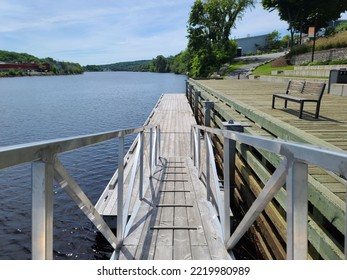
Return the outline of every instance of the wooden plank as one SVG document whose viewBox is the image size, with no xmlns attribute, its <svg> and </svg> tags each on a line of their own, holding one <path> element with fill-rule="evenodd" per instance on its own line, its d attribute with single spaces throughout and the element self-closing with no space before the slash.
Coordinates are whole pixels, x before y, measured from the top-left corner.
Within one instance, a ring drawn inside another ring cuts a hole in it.
<svg viewBox="0 0 347 280">
<path fill-rule="evenodd" d="M 194 189 L 195 197 L 200 218 L 201 223 L 206 240 L 207 245 L 212 259 L 231 259 L 230 255 L 225 248 L 221 230 L 220 230 L 220 225 L 216 220 L 216 215 L 213 208 L 211 206 L 210 202 L 207 202 L 206 197 L 207 197 L 206 190 L 199 179 L 198 179 L 196 170 L 194 170 L 193 163 L 189 162 L 190 175 L 193 189 Z"/>
<path fill-rule="evenodd" d="M 189 230 L 174 230 L 174 259 L 179 260 L 183 260 L 192 259 L 190 239 L 189 238 Z M 174 210 L 174 225 L 178 227 L 182 226 L 183 227 L 188 227 L 188 223 L 187 210 L 185 207 L 176 207 Z M 186 204 L 185 194 L 181 192 L 177 192 L 179 193 L 175 193 L 175 205 L 185 205 L 189 207 L 193 207 L 193 205 Z M 187 182 L 187 180 L 183 180 L 184 176 L 181 174 L 175 174 L 175 189 L 181 189 L 185 188 L 184 182 Z M 185 164 L 183 162 L 181 165 Z"/>
<path fill-rule="evenodd" d="M 192 252 L 192 259 L 195 260 L 211 260 L 210 254 L 208 246 L 205 246 L 193 245 L 191 250 Z"/>
<path fill-rule="evenodd" d="M 151 229 L 154 230 L 166 230 L 164 229 L 171 230 L 169 229 L 174 230 L 197 230 L 197 227 L 189 226 L 184 226 L 176 225 L 178 226 L 174 225 L 176 226 L 152 226 Z"/>
<path fill-rule="evenodd" d="M 154 260 L 172 260 L 173 258 L 172 254 L 173 250 L 173 246 L 171 245 L 158 245 L 155 247 L 155 251 Z"/>
</svg>

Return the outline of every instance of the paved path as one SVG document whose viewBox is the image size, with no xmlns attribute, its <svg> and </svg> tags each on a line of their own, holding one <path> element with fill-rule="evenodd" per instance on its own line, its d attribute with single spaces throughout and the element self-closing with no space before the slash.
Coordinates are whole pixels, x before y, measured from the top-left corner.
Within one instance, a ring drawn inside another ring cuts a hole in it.
<svg viewBox="0 0 347 280">
<path fill-rule="evenodd" d="M 245 79 L 250 72 L 257 67 L 262 64 L 282 56 L 286 53 L 282 52 L 279 52 L 281 53 L 275 53 L 260 55 L 239 57 L 234 59 L 236 61 L 247 61 L 250 63 L 245 65 L 244 65 L 237 69 L 231 72 L 227 78 L 228 79 Z"/>
</svg>

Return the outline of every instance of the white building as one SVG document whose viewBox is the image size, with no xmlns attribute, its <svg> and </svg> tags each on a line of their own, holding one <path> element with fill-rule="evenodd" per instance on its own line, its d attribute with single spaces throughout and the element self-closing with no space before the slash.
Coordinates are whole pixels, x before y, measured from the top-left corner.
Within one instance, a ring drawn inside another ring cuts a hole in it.
<svg viewBox="0 0 347 280">
<path fill-rule="evenodd" d="M 242 49 L 241 55 L 252 54 L 258 53 L 257 52 L 257 50 L 263 50 L 268 44 L 268 34 L 265 35 L 262 35 L 250 37 L 235 39 L 238 45 L 239 46 L 237 47 Z M 239 52 L 238 56 L 240 56 Z M 240 52 L 241 50 L 238 51 Z"/>
</svg>

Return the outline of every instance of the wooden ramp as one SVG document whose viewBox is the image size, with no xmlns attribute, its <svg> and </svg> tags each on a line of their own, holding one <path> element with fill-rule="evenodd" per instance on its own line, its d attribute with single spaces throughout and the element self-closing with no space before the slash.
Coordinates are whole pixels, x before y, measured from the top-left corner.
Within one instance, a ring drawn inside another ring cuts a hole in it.
<svg viewBox="0 0 347 280">
<path fill-rule="evenodd" d="M 145 181 L 147 185 L 145 194 L 129 233 L 124 240 L 123 245 L 116 255 L 116 259 L 156 260 L 211 259 L 232 259 L 225 247 L 222 237 L 221 227 L 215 210 L 207 200 L 206 189 L 198 177 L 197 171 L 190 156 L 190 133 L 191 125 L 196 123 L 186 98 L 184 94 L 165 94 L 161 98 L 152 113 L 146 125 L 160 125 L 161 135 L 161 144 L 160 157 L 152 177 Z M 98 202 L 97 209 L 104 215 L 109 216 L 116 215 L 115 199 L 103 199 L 109 195 L 106 191 L 100 201 L 109 200 L 114 205 L 108 206 Z M 149 171 L 147 167 L 144 174 L 149 178 Z M 103 212 L 102 209 L 112 209 L 112 212 Z"/>
</svg>

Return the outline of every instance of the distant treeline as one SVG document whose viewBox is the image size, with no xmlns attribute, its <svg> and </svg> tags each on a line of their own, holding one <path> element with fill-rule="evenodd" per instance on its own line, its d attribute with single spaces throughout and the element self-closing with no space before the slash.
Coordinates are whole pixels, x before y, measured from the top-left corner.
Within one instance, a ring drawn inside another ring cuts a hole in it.
<svg viewBox="0 0 347 280">
<path fill-rule="evenodd" d="M 41 59 L 29 54 L 25 53 L 20 53 L 0 50 L 0 63 L 34 63 L 40 65 L 48 63 L 50 66 L 50 71 L 45 74 L 52 75 L 59 75 L 78 74 L 82 74 L 84 71 L 83 67 L 80 64 L 71 62 L 65 62 L 57 61 L 49 57 Z M 21 71 L 20 69 L 13 70 L 15 69 L 9 69 L 9 71 L 4 71 L 0 72 L 0 76 L 23 76 L 29 74 L 25 71 Z"/>
<path fill-rule="evenodd" d="M 186 74 L 187 70 L 187 52 L 182 52 L 176 56 L 164 57 L 163 55 L 159 55 L 155 58 L 151 60 L 142 60 L 126 62 L 122 62 L 110 64 L 100 65 L 86 65 L 83 70 L 92 72 L 99 71 L 121 71 L 144 72 L 173 73 L 182 74 Z"/>
<path fill-rule="evenodd" d="M 100 65 L 90 65 L 84 66 L 85 71 L 90 71 L 94 72 L 101 71 L 125 71 L 144 72 L 149 71 L 149 65 L 151 61 L 152 60 L 138 60 L 140 61 L 123 62 L 110 64 Z"/>
</svg>

